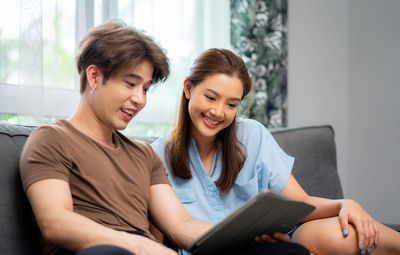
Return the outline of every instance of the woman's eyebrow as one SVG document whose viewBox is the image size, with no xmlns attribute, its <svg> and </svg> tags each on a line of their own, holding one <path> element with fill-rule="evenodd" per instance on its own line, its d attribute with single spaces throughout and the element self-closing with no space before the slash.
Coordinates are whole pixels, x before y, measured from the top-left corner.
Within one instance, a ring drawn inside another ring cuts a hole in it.
<svg viewBox="0 0 400 255">
<path fill-rule="evenodd" d="M 220 96 L 220 94 L 215 91 L 211 89 L 205 89 L 208 91 L 216 95 L 216 96 Z M 229 100 L 239 101 L 240 103 L 241 99 L 240 98 L 232 97 L 233 98 L 229 98 Z"/>
</svg>

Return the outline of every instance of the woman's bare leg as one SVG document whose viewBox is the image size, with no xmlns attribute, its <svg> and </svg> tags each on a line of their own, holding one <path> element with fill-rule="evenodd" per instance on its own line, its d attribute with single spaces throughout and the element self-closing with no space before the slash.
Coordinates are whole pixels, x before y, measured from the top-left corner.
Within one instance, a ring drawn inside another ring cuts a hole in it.
<svg viewBox="0 0 400 255">
<path fill-rule="evenodd" d="M 293 241 L 302 245 L 309 249 L 312 253 L 320 255 L 321 254 L 362 254 L 362 250 L 359 250 L 357 234 L 355 228 L 351 225 L 349 225 L 348 234 L 344 236 L 340 225 L 338 217 L 333 217 L 331 218 L 321 219 L 308 222 L 301 225 L 296 231 L 293 236 Z M 400 254 L 400 233 L 389 228 L 379 223 L 378 222 L 379 237 L 379 241 L 378 245 L 373 245 L 370 253 L 367 252 L 369 248 L 365 249 L 364 248 L 365 254 Z"/>
</svg>

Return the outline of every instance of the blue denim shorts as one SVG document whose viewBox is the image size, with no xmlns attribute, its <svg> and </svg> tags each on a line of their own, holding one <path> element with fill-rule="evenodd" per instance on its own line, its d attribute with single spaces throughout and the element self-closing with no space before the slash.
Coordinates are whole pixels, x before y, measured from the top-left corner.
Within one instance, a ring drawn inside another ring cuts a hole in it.
<svg viewBox="0 0 400 255">
<path fill-rule="evenodd" d="M 288 234 L 290 238 L 291 241 L 295 232 L 298 228 L 298 227 L 302 225 L 304 223 L 299 223 L 301 224 L 297 224 L 292 230 L 288 232 Z"/>
</svg>

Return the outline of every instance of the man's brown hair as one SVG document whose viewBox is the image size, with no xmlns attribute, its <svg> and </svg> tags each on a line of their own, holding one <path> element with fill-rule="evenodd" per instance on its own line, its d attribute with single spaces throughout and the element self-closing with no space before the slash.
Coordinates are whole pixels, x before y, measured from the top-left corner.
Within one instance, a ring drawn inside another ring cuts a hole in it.
<svg viewBox="0 0 400 255">
<path fill-rule="evenodd" d="M 140 64 L 144 61 L 149 61 L 153 66 L 153 83 L 165 81 L 169 74 L 169 66 L 168 59 L 163 50 L 149 37 L 131 27 L 127 26 L 121 21 L 114 19 L 94 28 L 86 34 L 79 44 L 78 53 L 76 57 L 77 70 L 80 76 L 80 93 L 84 92 L 87 83 L 86 68 L 92 64 L 97 66 L 103 74 L 103 84 L 110 77 L 118 74 L 128 68 Z"/>
</svg>

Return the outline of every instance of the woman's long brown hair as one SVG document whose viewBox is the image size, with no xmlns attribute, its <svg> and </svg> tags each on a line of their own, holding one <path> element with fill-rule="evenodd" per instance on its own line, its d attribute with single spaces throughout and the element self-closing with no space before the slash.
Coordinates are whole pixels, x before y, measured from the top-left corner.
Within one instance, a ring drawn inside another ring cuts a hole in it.
<svg viewBox="0 0 400 255">
<path fill-rule="evenodd" d="M 247 95 L 251 88 L 251 81 L 246 67 L 242 59 L 229 50 L 212 48 L 202 53 L 195 61 L 188 78 L 192 87 L 200 83 L 209 75 L 219 73 L 238 78 L 242 82 L 243 88 L 242 100 Z M 165 147 L 165 152 L 167 163 L 175 175 L 184 179 L 189 179 L 193 177 L 190 168 L 189 146 L 191 134 L 191 121 L 188 110 L 188 100 L 182 92 L 177 124 L 168 138 Z M 227 192 L 231 189 L 246 159 L 246 152 L 244 147 L 237 138 L 236 131 L 236 119 L 234 119 L 231 125 L 218 133 L 216 142 L 222 146 L 222 168 L 221 175 L 215 183 L 220 191 Z"/>
</svg>

